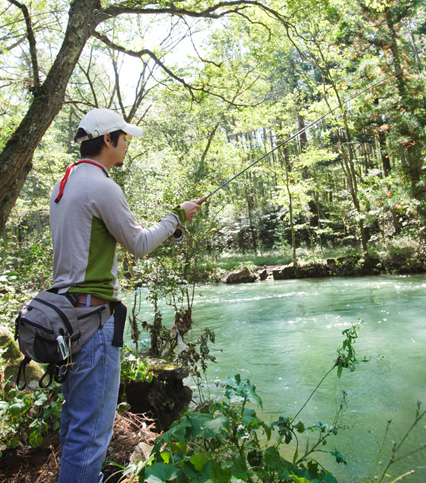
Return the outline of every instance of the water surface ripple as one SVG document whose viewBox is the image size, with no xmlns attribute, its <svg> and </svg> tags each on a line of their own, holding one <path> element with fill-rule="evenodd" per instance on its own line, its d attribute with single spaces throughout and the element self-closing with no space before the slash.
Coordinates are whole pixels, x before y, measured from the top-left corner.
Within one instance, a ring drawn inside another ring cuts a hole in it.
<svg viewBox="0 0 426 483">
<path fill-rule="evenodd" d="M 323 375 L 332 367 L 343 340 L 342 331 L 360 318 L 364 320 L 355 346 L 359 360 L 367 357 L 370 362 L 360 364 L 354 373 L 344 373 L 340 380 L 333 372 L 298 418 L 310 426 L 320 421 L 331 424 L 344 390 L 349 400 L 342 422 L 349 428 L 342 431 L 322 449 L 333 451 L 335 447 L 349 460 L 346 466 L 338 465 L 330 455 L 320 454 L 318 459 L 342 482 L 360 483 L 370 481 L 379 445 L 389 419 L 391 423 L 385 454 L 389 456 L 392 440 L 399 441 L 414 419 L 417 400 L 423 401 L 426 409 L 426 293 L 426 275 L 396 276 L 270 281 L 239 285 L 210 285 L 197 287 L 193 310 L 195 333 L 207 327 L 215 331 L 217 341 L 210 349 L 218 361 L 208 369 L 206 392 L 221 393 L 214 384 L 238 373 L 252 382 L 263 402 L 262 417 L 269 422 L 281 415 L 294 416 Z M 391 470 L 391 481 L 401 474 L 413 469 L 417 472 L 403 481 L 414 483 L 426 483 L 426 451 L 410 455 Z M 410 437 L 402 454 L 411 452 L 426 442 L 426 418 Z M 388 460 L 382 454 L 380 468 Z"/>
</svg>

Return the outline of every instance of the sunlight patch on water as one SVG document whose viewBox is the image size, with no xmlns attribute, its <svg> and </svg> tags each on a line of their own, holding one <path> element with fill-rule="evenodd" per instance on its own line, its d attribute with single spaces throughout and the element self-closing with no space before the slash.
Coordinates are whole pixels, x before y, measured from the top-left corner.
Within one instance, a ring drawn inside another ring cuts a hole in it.
<svg viewBox="0 0 426 483">
<path fill-rule="evenodd" d="M 218 303 L 225 304 L 230 303 L 230 304 L 262 301 L 285 298 L 297 298 L 309 296 L 310 297 L 314 296 L 319 294 L 311 294 L 304 292 L 289 292 L 287 293 L 275 294 L 271 295 L 269 294 L 257 295 L 250 297 L 226 298 L 226 294 L 224 294 L 224 297 L 218 297 L 210 298 L 202 297 L 194 299 L 194 305 L 205 304 L 211 303 L 214 304 Z"/>
</svg>

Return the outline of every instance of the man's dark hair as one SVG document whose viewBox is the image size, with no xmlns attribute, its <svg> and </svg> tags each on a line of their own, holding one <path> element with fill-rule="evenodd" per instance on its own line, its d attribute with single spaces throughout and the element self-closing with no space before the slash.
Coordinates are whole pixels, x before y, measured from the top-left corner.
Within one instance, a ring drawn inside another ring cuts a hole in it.
<svg viewBox="0 0 426 483">
<path fill-rule="evenodd" d="M 103 136 L 100 136 L 93 139 L 91 139 L 81 142 L 80 147 L 80 153 L 82 157 L 86 157 L 99 155 L 103 148 L 104 143 Z M 118 141 L 121 134 L 125 134 L 123 130 L 118 130 L 110 133 L 111 142 L 115 148 L 118 145 Z M 79 128 L 75 137 L 73 141 L 77 141 L 80 138 L 87 136 L 86 130 Z"/>
</svg>

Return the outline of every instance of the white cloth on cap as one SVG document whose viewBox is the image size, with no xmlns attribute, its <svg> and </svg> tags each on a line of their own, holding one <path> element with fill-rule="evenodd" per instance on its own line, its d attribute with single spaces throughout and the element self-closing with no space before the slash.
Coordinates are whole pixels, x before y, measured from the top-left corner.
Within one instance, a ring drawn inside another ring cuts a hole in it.
<svg viewBox="0 0 426 483">
<path fill-rule="evenodd" d="M 120 130 L 124 131 L 127 134 L 137 137 L 142 135 L 143 131 L 141 127 L 129 124 L 125 121 L 121 115 L 116 112 L 109 109 L 99 108 L 94 108 L 85 115 L 80 121 L 79 128 L 81 128 L 85 131 L 87 135 L 78 139 L 77 142 L 81 142 L 90 139 L 96 138 L 105 134 Z"/>
</svg>

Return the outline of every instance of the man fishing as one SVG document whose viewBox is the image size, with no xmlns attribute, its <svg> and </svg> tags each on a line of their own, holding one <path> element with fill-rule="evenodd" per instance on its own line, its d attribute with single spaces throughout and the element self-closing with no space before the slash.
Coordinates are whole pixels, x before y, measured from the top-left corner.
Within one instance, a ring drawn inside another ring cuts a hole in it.
<svg viewBox="0 0 426 483">
<path fill-rule="evenodd" d="M 62 408 L 60 433 L 62 456 L 58 483 L 92 483 L 101 482 L 103 478 L 101 470 L 111 436 L 115 415 L 120 379 L 120 348 L 125 317 L 125 307 L 119 303 L 116 256 L 117 243 L 136 256 L 143 257 L 173 234 L 178 224 L 191 220 L 200 209 L 204 199 L 184 202 L 169 213 L 159 222 L 147 229 L 143 228 L 130 210 L 122 190 L 109 176 L 110 169 L 115 166 L 123 166 L 128 140 L 133 136 L 142 136 L 141 127 L 126 123 L 118 113 L 107 109 L 93 109 L 82 118 L 75 139 L 80 145 L 81 160 L 68 168 L 62 180 L 56 184 L 51 197 L 50 210 L 50 221 L 54 251 L 53 269 L 54 287 L 60 293 L 66 293 L 76 307 L 96 307 L 105 305 L 111 315 L 73 358 L 73 370 L 69 370 L 62 386 L 64 401 Z"/>
</svg>

